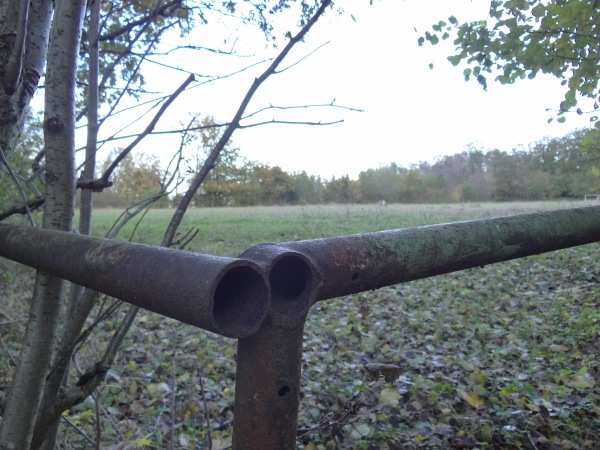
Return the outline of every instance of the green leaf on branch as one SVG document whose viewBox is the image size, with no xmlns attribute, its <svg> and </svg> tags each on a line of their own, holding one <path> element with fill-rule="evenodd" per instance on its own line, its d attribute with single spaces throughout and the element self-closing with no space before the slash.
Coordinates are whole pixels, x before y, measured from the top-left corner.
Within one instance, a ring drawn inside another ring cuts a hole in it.
<svg viewBox="0 0 600 450">
<path fill-rule="evenodd" d="M 472 72 L 472 69 L 470 68 L 466 68 L 465 70 L 464 68 L 463 74 L 465 81 L 468 81 Z"/>
<path fill-rule="evenodd" d="M 561 0 L 537 1 L 507 1 L 493 0 L 486 18 L 460 23 L 455 16 L 448 17 L 449 28 L 443 20 L 432 25 L 434 32 L 443 33 L 440 39 L 449 39 L 451 30 L 456 30 L 456 37 L 453 41 L 456 47 L 455 55 L 447 58 L 456 67 L 463 59 L 470 63 L 478 63 L 486 72 L 493 73 L 492 67 L 503 74 L 494 74 L 496 81 L 504 84 L 527 78 L 534 79 L 540 72 L 555 76 L 566 89 L 566 98 L 561 107 L 562 112 L 572 110 L 583 97 L 597 102 L 598 87 L 600 83 L 600 67 L 597 56 L 600 52 L 600 24 L 596 17 L 598 11 L 596 2 L 565 2 Z M 425 39 L 435 45 L 439 40 L 437 35 L 427 33 Z M 485 79 L 473 74 L 486 90 Z M 466 76 L 467 81 L 472 77 Z"/>
<path fill-rule="evenodd" d="M 450 63 L 454 66 L 456 67 L 459 64 L 462 59 L 460 55 L 455 55 L 447 58 Z"/>
</svg>

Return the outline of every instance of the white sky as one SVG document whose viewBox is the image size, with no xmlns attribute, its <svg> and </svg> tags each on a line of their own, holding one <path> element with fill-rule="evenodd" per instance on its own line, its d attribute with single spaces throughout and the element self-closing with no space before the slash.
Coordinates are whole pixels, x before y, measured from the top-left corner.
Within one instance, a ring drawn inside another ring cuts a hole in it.
<svg viewBox="0 0 600 450">
<path fill-rule="evenodd" d="M 474 81 L 466 83 L 461 75 L 464 67 L 454 68 L 445 60 L 453 48 L 449 41 L 434 47 L 428 44 L 418 48 L 417 40 L 432 24 L 453 14 L 460 20 L 486 18 L 489 2 L 477 0 L 376 0 L 369 7 L 369 0 L 346 0 L 342 3 L 347 13 L 340 15 L 330 10 L 288 60 L 290 64 L 325 43 L 330 42 L 298 65 L 270 79 L 262 87 L 246 112 L 255 111 L 271 104 L 281 106 L 330 103 L 336 98 L 336 104 L 365 110 L 360 112 L 321 108 L 291 112 L 269 111 L 245 123 L 270 119 L 324 121 L 342 119 L 345 123 L 329 126 L 269 125 L 236 131 L 232 141 L 248 159 L 279 166 L 290 172 L 301 171 L 327 178 L 345 175 L 355 179 L 360 171 L 394 162 L 404 166 L 421 161 L 433 162 L 436 156 L 461 152 L 471 143 L 484 149 L 497 148 L 508 151 L 521 145 L 527 145 L 548 136 L 562 136 L 572 130 L 589 124 L 589 117 L 569 116 L 566 124 L 546 123 L 563 98 L 564 90 L 556 78 L 540 76 L 534 80 L 523 80 L 511 86 L 503 86 L 489 79 L 487 93 Z M 191 89 L 179 98 L 169 118 L 161 120 L 157 129 L 177 128 L 179 123 L 187 121 L 190 113 L 211 114 L 220 121 L 230 120 L 253 79 L 267 67 L 262 65 L 237 76 Z M 256 58 L 217 57 L 203 52 L 203 56 L 175 53 L 169 63 L 195 72 L 214 75 L 228 73 L 274 52 L 255 30 L 228 30 L 238 38 L 236 49 L 243 54 L 256 54 Z M 144 69 L 149 88 L 171 92 L 186 78 L 186 74 L 147 64 Z M 221 35 L 210 33 L 210 26 L 199 28 L 189 40 L 190 45 L 218 45 Z M 150 139 L 144 146 L 145 151 L 175 150 L 179 139 Z"/>
</svg>

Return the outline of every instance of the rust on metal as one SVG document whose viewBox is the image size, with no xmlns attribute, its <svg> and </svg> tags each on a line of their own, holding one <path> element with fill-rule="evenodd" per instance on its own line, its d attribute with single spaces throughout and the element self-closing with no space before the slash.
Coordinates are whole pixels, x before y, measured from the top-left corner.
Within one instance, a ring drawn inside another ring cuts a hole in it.
<svg viewBox="0 0 600 450">
<path fill-rule="evenodd" d="M 0 255 L 109 295 L 140 307 L 192 325 L 230 337 L 244 337 L 256 332 L 268 313 L 270 295 L 267 279 L 260 267 L 251 261 L 206 255 L 160 247 L 116 241 L 56 231 L 0 224 Z"/>
<path fill-rule="evenodd" d="M 233 446 L 233 450 L 268 449 L 295 449 L 302 351 L 302 335 L 307 310 L 316 300 L 327 299 L 426 277 L 558 249 L 600 241 L 600 207 L 489 219 L 331 238 L 274 244 L 262 244 L 248 249 L 241 256 L 254 260 L 269 276 L 272 298 L 269 316 L 256 334 L 239 340 L 238 345 Z"/>
<path fill-rule="evenodd" d="M 234 417 L 233 450 L 278 449 L 295 449 L 302 355 L 302 344 L 304 320 L 300 320 L 294 328 L 275 326 L 269 316 L 258 332 L 251 336 L 238 340 Z"/>
<path fill-rule="evenodd" d="M 254 247 L 243 253 L 243 257 L 252 258 L 268 274 L 272 298 L 270 313 L 258 332 L 238 341 L 233 447 L 236 450 L 265 449 L 296 449 L 296 431 L 299 402 L 303 330 L 307 313 L 314 300 L 314 294 L 321 283 L 321 277 L 308 258 L 301 254 L 272 244 L 265 244 Z"/>
<path fill-rule="evenodd" d="M 303 331 L 306 315 L 314 302 L 459 270 L 579 245 L 600 241 L 600 206 L 506 217 L 277 244 L 263 244 L 249 248 L 238 259 L 217 257 L 137 244 L 124 243 L 52 231 L 26 228 L 0 224 L 0 255 L 48 272 L 139 306 L 196 326 L 228 336 L 239 337 L 237 360 L 233 449 L 294 449 L 296 445 L 296 429 L 299 399 Z"/>
<path fill-rule="evenodd" d="M 465 269 L 579 245 L 600 241 L 600 206 L 469 221 L 338 237 L 280 243 L 280 247 L 303 254 L 313 262 L 323 281 L 316 294 L 316 300 L 323 300 Z"/>
<path fill-rule="evenodd" d="M 322 284 L 321 274 L 316 270 L 309 258 L 299 252 L 274 244 L 261 244 L 250 248 L 241 254 L 239 257 L 255 261 L 268 276 L 271 292 L 271 304 L 269 314 L 274 325 L 293 328 L 300 320 L 304 320 L 310 308 L 314 302 L 314 293 Z"/>
</svg>

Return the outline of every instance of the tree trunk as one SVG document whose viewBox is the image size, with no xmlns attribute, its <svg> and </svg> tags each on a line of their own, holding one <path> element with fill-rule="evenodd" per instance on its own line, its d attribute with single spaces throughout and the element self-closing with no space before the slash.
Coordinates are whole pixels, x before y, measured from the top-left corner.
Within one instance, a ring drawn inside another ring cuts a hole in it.
<svg viewBox="0 0 600 450">
<path fill-rule="evenodd" d="M 33 2 L 23 2 L 19 0 L 1 0 L 0 5 L 0 146 L 8 159 L 12 154 L 22 130 L 26 114 L 26 109 L 32 98 L 43 71 L 46 60 L 49 32 L 54 2 L 50 0 L 40 0 Z M 30 3 L 28 8 L 22 8 L 26 3 Z M 24 30 L 27 40 L 22 36 Z M 18 46 L 19 42 L 25 46 Z"/>
<path fill-rule="evenodd" d="M 86 2 L 82 0 L 58 0 L 49 39 L 44 128 L 46 161 L 46 199 L 43 224 L 44 228 L 71 231 L 75 193 L 75 143 L 74 139 L 75 123 L 75 82 L 80 33 Z M 38 409 L 43 395 L 46 377 L 55 349 L 59 329 L 60 303 L 63 293 L 63 280 L 38 271 L 24 342 L 15 373 L 13 385 L 7 400 L 2 430 L 0 434 L 0 448 L 30 449 Z"/>
<path fill-rule="evenodd" d="M 59 419 L 54 412 L 61 386 L 66 387 L 68 380 L 68 374 L 73 347 L 98 296 L 94 291 L 72 284 L 69 299 L 67 316 L 63 326 L 62 335 L 57 351 L 57 357 L 61 360 L 55 360 L 56 367 L 48 379 L 35 429 L 35 436 L 31 447 L 34 449 L 53 450 L 58 432 Z M 88 30 L 89 61 L 87 107 L 88 129 L 84 169 L 80 179 L 92 181 L 95 177 L 97 139 L 99 127 L 98 120 L 99 90 L 98 86 L 99 70 L 99 42 L 100 0 L 95 0 L 90 5 L 91 9 Z M 91 235 L 91 227 L 93 200 L 93 193 L 82 189 L 80 199 L 79 234 Z"/>
</svg>

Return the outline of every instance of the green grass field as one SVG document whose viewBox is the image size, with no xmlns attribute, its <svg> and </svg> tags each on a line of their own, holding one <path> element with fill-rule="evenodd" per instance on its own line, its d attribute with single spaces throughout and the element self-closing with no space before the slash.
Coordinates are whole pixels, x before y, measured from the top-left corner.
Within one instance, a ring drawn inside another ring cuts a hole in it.
<svg viewBox="0 0 600 450">
<path fill-rule="evenodd" d="M 600 440 L 600 312 L 599 244 L 593 244 L 413 282 L 318 303 L 309 314 L 305 332 L 298 448 L 311 450 L 354 449 L 596 449 Z M 213 450 L 228 448 L 231 441 L 236 342 L 150 313 L 140 313 L 114 366 L 97 394 L 98 406 L 92 398 L 67 413 L 71 425 L 61 424 L 60 444 L 67 449 L 91 448 L 82 433 L 95 440 L 97 421 L 101 426 L 102 448 L 207 449 L 210 436 Z M 181 231 L 200 230 L 188 248 L 205 253 L 234 256 L 254 244 L 374 231 L 585 205 L 580 202 L 442 205 L 391 205 L 385 208 L 370 205 L 200 209 L 190 211 Z M 2 339 L 16 356 L 30 283 L 26 274 L 9 263 L 0 261 L 5 276 L 0 282 L 3 295 L 0 312 L 14 320 L 0 329 Z M 159 243 L 172 210 L 150 211 L 138 226 L 129 225 L 118 238 L 137 241 Z M 119 318 L 104 322 L 76 359 L 82 370 L 94 363 Z M 399 368 L 393 382 L 372 378 L 365 364 L 393 364 Z M 96 210 L 94 234 L 104 235 L 120 212 L 111 210 Z M 0 377 L 8 377 L 8 365 L 3 355 Z"/>
<path fill-rule="evenodd" d="M 251 245 L 267 242 L 281 242 L 401 228 L 546 210 L 582 206 L 584 202 L 548 202 L 526 203 L 515 203 L 412 205 L 399 204 L 382 207 L 375 205 L 329 205 L 283 206 L 229 208 L 205 208 L 189 210 L 179 231 L 185 233 L 190 230 L 198 230 L 198 235 L 186 248 L 193 251 L 222 256 L 236 256 Z M 149 210 L 140 222 L 138 217 L 132 219 L 119 235 L 120 239 L 158 245 L 174 210 L 170 209 Z M 123 211 L 114 209 L 96 209 L 94 215 L 94 235 L 104 236 Z"/>
</svg>

